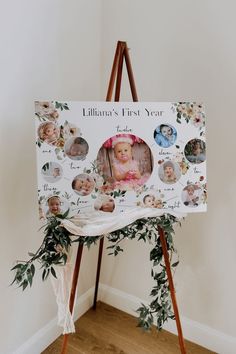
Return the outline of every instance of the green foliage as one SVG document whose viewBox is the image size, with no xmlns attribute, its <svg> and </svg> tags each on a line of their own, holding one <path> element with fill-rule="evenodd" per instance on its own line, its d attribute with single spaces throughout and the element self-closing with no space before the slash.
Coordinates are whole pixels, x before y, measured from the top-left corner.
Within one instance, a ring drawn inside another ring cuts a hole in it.
<svg viewBox="0 0 236 354">
<path fill-rule="evenodd" d="M 66 103 L 60 103 L 56 101 L 55 103 L 55 107 L 56 109 L 60 109 L 61 111 L 65 110 L 69 110 L 68 104 Z"/>
<path fill-rule="evenodd" d="M 45 236 L 41 245 L 36 253 L 29 253 L 30 259 L 27 261 L 19 261 L 11 270 L 15 271 L 15 276 L 12 284 L 15 283 L 24 290 L 25 290 L 28 285 L 32 285 L 34 274 L 35 276 L 35 266 L 34 264 L 37 260 L 41 265 L 42 270 L 43 268 L 42 279 L 45 281 L 50 273 L 56 278 L 56 272 L 52 265 L 65 265 L 67 260 L 67 254 L 71 245 L 71 240 L 69 232 L 67 230 L 60 226 L 61 220 L 66 217 L 68 213 L 66 213 L 57 217 L 50 217 L 48 223 L 44 229 Z"/>
<path fill-rule="evenodd" d="M 40 120 L 38 121 L 45 122 L 46 120 L 46 118 L 42 117 L 37 113 L 35 113 L 35 115 L 37 118 L 38 119 Z"/>
<path fill-rule="evenodd" d="M 125 239 L 135 239 L 150 243 L 154 246 L 150 252 L 150 260 L 152 263 L 151 275 L 154 281 L 154 285 L 150 294 L 152 300 L 149 305 L 142 304 L 137 310 L 139 317 L 138 326 L 148 331 L 155 322 L 158 330 L 160 330 L 168 319 L 174 319 L 171 302 L 168 281 L 163 254 L 160 238 L 158 234 L 158 226 L 164 229 L 168 251 L 171 262 L 172 270 L 178 265 L 178 261 L 172 261 L 173 254 L 176 253 L 173 242 L 173 237 L 174 231 L 173 226 L 178 220 L 174 217 L 168 214 L 159 217 L 147 218 L 142 218 L 123 228 L 110 233 L 106 236 L 110 244 L 107 248 L 109 251 L 109 255 L 117 256 L 124 249 L 119 244 Z M 63 214 L 48 218 L 48 222 L 44 227 L 44 238 L 42 244 L 36 253 L 28 253 L 31 258 L 27 261 L 19 262 L 11 269 L 16 273 L 12 284 L 15 283 L 24 290 L 28 285 L 32 287 L 33 278 L 35 274 L 35 260 L 41 264 L 42 274 L 42 281 L 46 280 L 51 275 L 56 278 L 56 272 L 54 268 L 55 265 L 65 265 L 67 260 L 67 255 L 73 242 L 78 242 L 82 243 L 89 248 L 99 240 L 103 236 L 89 237 L 75 236 L 70 234 L 66 229 L 61 226 L 61 220 L 68 218 L 68 211 Z"/>
<path fill-rule="evenodd" d="M 138 313 L 139 313 L 139 320 L 138 327 L 140 327 L 144 329 L 145 330 L 150 330 L 151 326 L 153 325 L 154 319 L 152 314 L 148 306 L 145 306 L 143 303 L 142 306 L 135 311 Z"/>
<path fill-rule="evenodd" d="M 174 234 L 173 224 L 177 222 L 176 218 L 170 215 L 162 215 L 164 216 L 154 218 L 140 219 L 122 229 L 112 232 L 107 236 L 112 245 L 107 248 L 112 252 L 108 254 L 116 255 L 123 250 L 118 244 L 125 238 L 133 239 L 134 238 L 152 243 L 154 246 L 150 253 L 150 259 L 152 263 L 151 275 L 155 283 L 151 291 L 150 295 L 153 299 L 149 305 L 143 305 L 136 310 L 139 316 L 138 322 L 138 326 L 143 328 L 145 330 L 150 330 L 156 319 L 156 326 L 158 330 L 161 330 L 165 322 L 169 319 L 174 319 L 174 314 L 173 314 L 169 288 L 169 284 L 166 271 L 163 253 L 160 238 L 158 234 L 158 226 L 164 229 L 167 247 L 170 259 L 172 259 L 173 253 L 176 253 L 173 242 L 173 232 Z M 178 264 L 178 260 L 171 265 L 173 270 Z"/>
<path fill-rule="evenodd" d="M 114 190 L 114 192 L 112 192 L 109 194 L 115 198 L 120 197 L 124 197 L 126 192 L 127 191 L 123 191 L 119 189 L 118 190 Z"/>
<path fill-rule="evenodd" d="M 42 168 L 45 173 L 47 170 L 49 170 L 50 164 L 49 163 L 45 163 Z"/>
<path fill-rule="evenodd" d="M 12 283 L 12 285 L 15 281 L 18 285 L 19 283 L 19 287 L 22 287 L 22 290 L 26 290 L 25 289 L 28 285 L 32 286 L 32 283 L 35 272 L 35 268 L 34 264 L 30 264 L 24 263 L 26 264 L 20 263 L 22 264 L 19 263 L 11 269 L 16 271 L 15 277 Z"/>
<path fill-rule="evenodd" d="M 83 243 L 83 245 L 87 247 L 89 249 L 91 246 L 92 245 L 97 243 L 97 239 L 98 240 L 102 237 L 100 236 L 91 236 L 93 237 L 88 236 L 84 237 L 86 236 L 79 236 L 79 237 L 73 240 L 72 242 L 78 242 Z"/>
</svg>

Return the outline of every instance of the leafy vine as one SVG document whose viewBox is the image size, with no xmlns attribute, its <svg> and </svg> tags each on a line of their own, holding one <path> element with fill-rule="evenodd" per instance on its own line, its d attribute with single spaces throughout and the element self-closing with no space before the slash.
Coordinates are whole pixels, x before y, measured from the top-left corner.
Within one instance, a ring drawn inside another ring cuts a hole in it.
<svg viewBox="0 0 236 354">
<path fill-rule="evenodd" d="M 154 246 L 150 253 L 150 261 L 152 262 L 151 275 L 155 283 L 150 294 L 152 300 L 149 305 L 142 304 L 137 310 L 138 316 L 138 326 L 148 331 L 154 323 L 158 330 L 162 329 L 164 323 L 169 319 L 174 319 L 170 296 L 169 286 L 160 238 L 158 234 L 158 226 L 162 228 L 165 232 L 167 248 L 171 264 L 172 270 L 179 264 L 178 260 L 173 262 L 173 256 L 176 252 L 173 241 L 173 236 L 174 232 L 173 225 L 179 221 L 173 215 L 166 214 L 159 217 L 146 218 L 139 219 L 121 229 L 114 231 L 106 236 L 110 244 L 107 248 L 110 252 L 107 254 L 116 256 L 122 251 L 121 242 L 125 239 L 135 239 L 153 244 Z M 18 261 L 16 265 L 11 269 L 16 273 L 12 284 L 15 283 L 24 290 L 28 286 L 32 286 L 33 279 L 35 274 L 35 260 L 41 264 L 42 272 L 42 281 L 46 280 L 50 274 L 55 277 L 57 277 L 54 265 L 65 265 L 67 261 L 67 256 L 69 249 L 74 242 L 82 242 L 84 246 L 89 247 L 97 242 L 102 236 L 90 237 L 83 237 L 71 235 L 65 228 L 61 226 L 61 219 L 67 218 L 69 212 L 48 218 L 47 224 L 44 227 L 44 238 L 42 243 L 36 253 L 29 253 L 30 259 L 27 261 Z"/>
</svg>

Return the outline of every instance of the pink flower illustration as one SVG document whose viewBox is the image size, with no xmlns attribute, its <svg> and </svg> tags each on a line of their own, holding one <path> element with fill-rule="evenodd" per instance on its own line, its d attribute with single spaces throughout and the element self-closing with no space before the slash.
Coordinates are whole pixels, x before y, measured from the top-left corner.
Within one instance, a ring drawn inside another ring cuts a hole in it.
<svg viewBox="0 0 236 354">
<path fill-rule="evenodd" d="M 204 126 L 205 124 L 205 120 L 204 116 L 200 113 L 196 115 L 195 114 L 192 118 L 191 116 L 191 122 L 195 127 L 200 128 Z"/>
</svg>

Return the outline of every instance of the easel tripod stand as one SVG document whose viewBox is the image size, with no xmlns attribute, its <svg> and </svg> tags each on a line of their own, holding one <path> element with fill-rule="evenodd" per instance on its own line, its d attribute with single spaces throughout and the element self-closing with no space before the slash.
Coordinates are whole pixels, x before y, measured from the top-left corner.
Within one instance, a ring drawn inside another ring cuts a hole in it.
<svg viewBox="0 0 236 354">
<path fill-rule="evenodd" d="M 106 101 L 111 101 L 115 82 L 116 82 L 114 101 L 118 102 L 120 98 L 121 83 L 124 59 L 126 65 L 130 86 L 133 101 L 137 103 L 138 98 L 133 75 L 128 49 L 126 42 L 118 41 L 114 59 L 107 93 Z M 158 225 L 158 232 L 160 236 L 161 243 L 165 262 L 172 302 L 176 323 L 181 354 L 186 354 L 186 352 L 178 309 L 175 293 L 175 290 L 172 276 L 168 251 L 164 230 Z M 73 275 L 72 282 L 69 305 L 70 312 L 73 313 L 74 302 L 78 279 L 82 255 L 83 249 L 83 243 L 79 242 Z M 96 278 L 94 298 L 93 305 L 93 309 L 96 310 L 97 297 L 99 282 L 101 265 L 104 241 L 104 237 L 101 237 L 99 245 L 99 249 Z M 63 340 L 62 349 L 61 354 L 66 354 L 66 350 L 68 341 L 68 334 L 65 334 Z"/>
</svg>

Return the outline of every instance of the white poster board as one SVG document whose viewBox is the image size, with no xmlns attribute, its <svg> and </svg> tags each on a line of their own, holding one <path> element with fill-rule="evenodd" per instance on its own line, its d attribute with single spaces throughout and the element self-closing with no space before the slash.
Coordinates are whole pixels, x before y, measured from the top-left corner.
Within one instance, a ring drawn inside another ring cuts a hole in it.
<svg viewBox="0 0 236 354">
<path fill-rule="evenodd" d="M 38 176 L 39 210 L 40 218 L 65 213 L 69 208 L 69 216 L 90 212 L 96 210 L 109 213 L 121 213 L 128 209 L 136 207 L 143 208 L 149 207 L 157 208 L 166 212 L 181 212 L 185 213 L 206 211 L 206 152 L 205 129 L 205 115 L 202 105 L 192 102 L 168 103 L 146 102 L 83 102 L 35 101 L 36 140 Z"/>
</svg>

